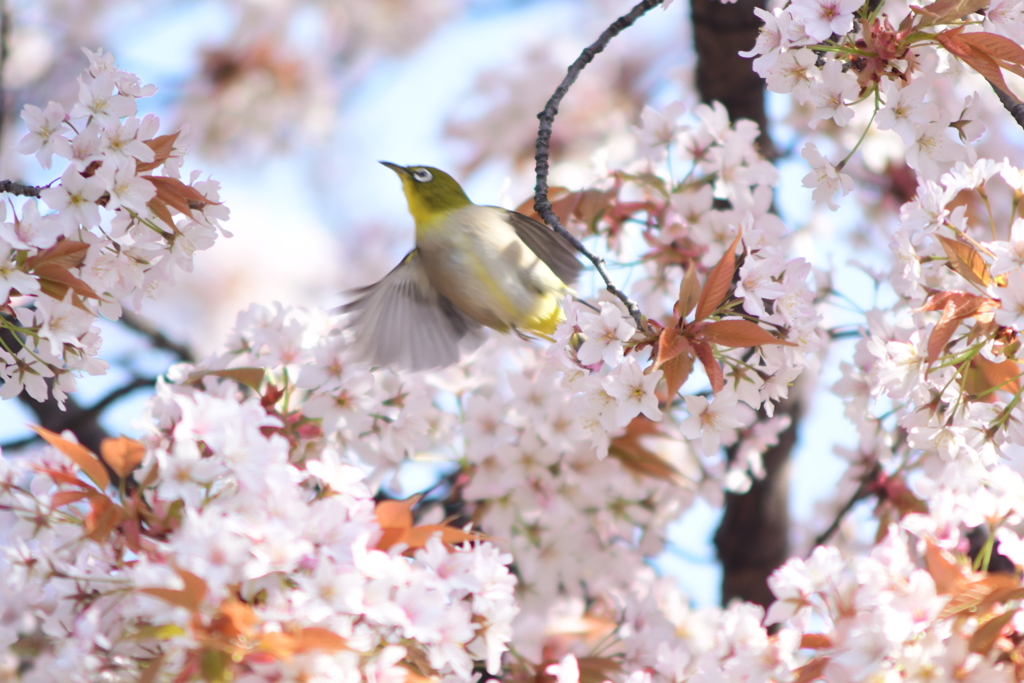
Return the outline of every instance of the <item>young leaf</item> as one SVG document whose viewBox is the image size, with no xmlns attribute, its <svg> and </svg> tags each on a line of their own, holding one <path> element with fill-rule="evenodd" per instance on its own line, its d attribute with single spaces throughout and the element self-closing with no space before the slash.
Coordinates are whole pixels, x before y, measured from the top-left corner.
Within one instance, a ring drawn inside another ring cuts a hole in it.
<svg viewBox="0 0 1024 683">
<path fill-rule="evenodd" d="M 939 0 L 924 7 L 912 6 L 910 10 L 923 17 L 918 28 L 955 21 L 969 14 L 975 13 L 985 8 L 990 4 L 990 0 Z"/>
<path fill-rule="evenodd" d="M 141 177 L 154 185 L 157 191 L 156 197 L 168 206 L 177 210 L 187 217 L 192 217 L 192 209 L 201 210 L 205 205 L 216 204 L 204 196 L 191 186 L 187 185 L 180 180 L 171 177 L 146 175 Z"/>
<path fill-rule="evenodd" d="M 925 557 L 927 571 L 935 582 L 937 594 L 950 594 L 959 589 L 966 581 L 963 568 L 948 551 L 933 543 L 928 541 Z"/>
<path fill-rule="evenodd" d="M 38 266 L 45 264 L 61 267 L 67 269 L 80 267 L 84 261 L 89 245 L 78 241 L 62 238 L 53 246 L 26 260 L 23 269 L 30 273 Z"/>
<path fill-rule="evenodd" d="M 344 638 L 332 631 L 321 627 L 306 627 L 298 634 L 296 652 L 299 653 L 314 650 L 320 650 L 328 652 L 335 652 L 348 649 L 347 642 Z"/>
<path fill-rule="evenodd" d="M 714 393 L 718 393 L 724 386 L 724 377 L 721 367 L 718 362 L 714 357 L 711 347 L 707 342 L 697 342 L 692 345 L 706 372 Z"/>
<path fill-rule="evenodd" d="M 827 634 L 813 633 L 811 634 L 805 634 L 801 637 L 800 648 L 803 649 L 820 649 L 829 648 L 834 645 Z"/>
<path fill-rule="evenodd" d="M 998 639 L 1002 630 L 1013 618 L 1018 610 L 1009 610 L 990 619 L 977 628 L 970 638 L 968 644 L 970 651 L 987 656 Z"/>
<path fill-rule="evenodd" d="M 972 365 L 976 363 L 989 387 L 1015 394 L 1020 391 L 1021 366 L 1011 360 L 1006 360 L 1000 363 L 990 361 L 979 354 L 972 361 Z"/>
<path fill-rule="evenodd" d="M 685 337 L 679 335 L 678 331 L 675 325 L 662 329 L 658 337 L 657 351 L 655 362 L 645 370 L 645 375 L 662 367 L 662 365 L 673 359 L 688 349 L 689 343 Z"/>
<path fill-rule="evenodd" d="M 153 150 L 155 157 L 152 162 L 137 162 L 136 171 L 139 173 L 152 170 L 164 163 L 172 154 L 173 150 L 173 146 L 181 131 L 161 136 L 143 142 Z"/>
<path fill-rule="evenodd" d="M 982 257 L 974 248 L 967 244 L 941 236 L 937 236 L 949 260 L 949 264 L 952 269 L 966 279 L 981 288 L 985 288 L 990 284 L 992 279 L 989 270 Z"/>
<path fill-rule="evenodd" d="M 262 383 L 265 373 L 264 368 L 232 368 L 220 370 L 198 370 L 190 374 L 184 384 L 193 384 L 199 382 L 204 376 L 215 376 L 231 380 L 257 391 Z"/>
<path fill-rule="evenodd" d="M 700 287 L 697 277 L 695 264 L 691 262 L 685 273 L 680 285 L 679 298 L 679 307 L 678 314 L 680 319 L 685 319 L 697 304 L 700 294 Z"/>
<path fill-rule="evenodd" d="M 1000 70 L 999 64 L 984 51 L 975 50 L 970 44 L 962 40 L 963 26 L 936 34 L 935 39 L 952 54 L 973 68 L 992 83 L 1012 96 L 1012 92 L 1007 86 Z M 945 240 L 941 236 L 939 240 Z"/>
<path fill-rule="evenodd" d="M 665 437 L 666 435 L 659 431 L 656 423 L 641 415 L 630 422 L 624 434 L 611 440 L 609 447 L 609 455 L 617 459 L 628 469 L 641 475 L 649 476 L 662 481 L 670 482 L 692 489 L 692 483 L 671 463 L 644 445 L 643 441 L 644 437 Z"/>
<path fill-rule="evenodd" d="M 698 299 L 694 320 L 695 322 L 703 320 L 716 310 L 723 301 L 731 285 L 736 269 L 736 264 L 734 251 L 741 238 L 741 231 L 736 236 L 719 261 L 710 272 Z"/>
<path fill-rule="evenodd" d="M 670 400 L 675 396 L 691 374 L 693 369 L 693 357 L 689 349 L 684 353 L 680 353 L 662 365 L 661 368 L 664 373 L 667 394 Z"/>
<path fill-rule="evenodd" d="M 795 343 L 779 339 L 755 323 L 745 320 L 726 320 L 707 324 L 703 331 L 703 336 L 706 341 L 723 346 L 734 348 L 739 347 L 748 347 L 764 345 L 774 345 L 797 346 Z"/>
<path fill-rule="evenodd" d="M 29 424 L 29 427 L 48 443 L 66 455 L 98 486 L 101 491 L 106 489 L 110 484 L 109 476 L 97 456 L 80 444 L 74 443 L 43 427 Z"/>
<path fill-rule="evenodd" d="M 1024 48 L 1008 38 L 992 33 L 984 32 L 968 33 L 964 32 L 958 35 L 958 39 L 961 43 L 969 45 L 975 53 L 981 52 L 994 59 L 1001 60 L 1015 64 L 1024 64 Z"/>
<path fill-rule="evenodd" d="M 959 326 L 961 317 L 957 315 L 957 307 L 955 301 L 949 300 L 944 308 L 942 317 L 932 330 L 928 342 L 928 363 L 929 367 L 941 355 L 953 334 Z"/>
<path fill-rule="evenodd" d="M 208 590 L 205 581 L 188 571 L 177 568 L 175 570 L 184 583 L 184 588 L 179 590 L 158 587 L 138 589 L 141 592 L 159 598 L 171 604 L 183 607 L 193 613 L 197 611 Z"/>
<path fill-rule="evenodd" d="M 51 263 L 45 263 L 35 266 L 34 273 L 39 277 L 41 287 L 48 295 L 52 296 L 51 291 L 60 294 L 53 297 L 62 300 L 69 288 L 78 295 L 99 300 L 101 297 L 85 282 L 72 274 L 64 267 Z M 50 282 L 49 292 L 45 285 Z"/>
<path fill-rule="evenodd" d="M 104 438 L 100 445 L 100 455 L 103 461 L 120 477 L 125 478 L 140 465 L 145 455 L 145 447 L 139 442 L 129 438 L 123 436 L 115 438 Z"/>
</svg>

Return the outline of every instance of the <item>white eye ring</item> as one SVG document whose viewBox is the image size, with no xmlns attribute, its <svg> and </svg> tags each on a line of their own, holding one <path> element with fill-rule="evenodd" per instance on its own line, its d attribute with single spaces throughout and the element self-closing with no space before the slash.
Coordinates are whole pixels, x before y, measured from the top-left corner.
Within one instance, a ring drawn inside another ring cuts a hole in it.
<svg viewBox="0 0 1024 683">
<path fill-rule="evenodd" d="M 433 178 L 432 174 L 428 170 L 421 168 L 413 171 L 412 175 L 415 180 L 422 183 L 430 182 Z"/>
</svg>

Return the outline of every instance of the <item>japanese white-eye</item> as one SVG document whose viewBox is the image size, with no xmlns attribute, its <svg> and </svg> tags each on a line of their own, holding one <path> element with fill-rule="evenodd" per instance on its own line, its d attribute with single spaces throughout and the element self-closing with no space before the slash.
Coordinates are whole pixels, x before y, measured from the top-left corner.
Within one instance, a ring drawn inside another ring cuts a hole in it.
<svg viewBox="0 0 1024 683">
<path fill-rule="evenodd" d="M 374 365 L 396 365 L 412 371 L 449 366 L 484 342 L 483 325 L 504 332 L 531 333 L 549 337 L 563 317 L 560 304 L 562 296 L 575 293 L 571 288 L 582 268 L 571 246 L 560 236 L 532 218 L 499 207 L 474 205 L 451 175 L 432 167 L 400 165 L 380 162 L 399 175 L 416 230 L 416 245 L 382 281 L 354 291 L 355 299 L 341 308 L 351 316 L 357 352 Z"/>
</svg>

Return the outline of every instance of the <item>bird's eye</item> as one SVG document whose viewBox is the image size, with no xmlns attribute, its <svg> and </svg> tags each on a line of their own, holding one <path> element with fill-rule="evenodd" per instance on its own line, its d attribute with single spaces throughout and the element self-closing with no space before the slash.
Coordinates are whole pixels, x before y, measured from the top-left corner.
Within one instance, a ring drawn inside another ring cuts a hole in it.
<svg viewBox="0 0 1024 683">
<path fill-rule="evenodd" d="M 413 171 L 412 175 L 415 180 L 419 182 L 424 183 L 431 181 L 433 177 L 431 173 L 426 169 L 421 168 Z"/>
</svg>

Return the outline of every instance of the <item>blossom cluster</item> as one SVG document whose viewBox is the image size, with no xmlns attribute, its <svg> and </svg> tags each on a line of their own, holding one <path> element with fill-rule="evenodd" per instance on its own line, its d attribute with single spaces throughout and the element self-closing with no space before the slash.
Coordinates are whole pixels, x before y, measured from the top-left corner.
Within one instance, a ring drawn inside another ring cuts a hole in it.
<svg viewBox="0 0 1024 683">
<path fill-rule="evenodd" d="M 118 478 L 112 480 L 98 457 L 74 442 L 49 432 L 40 432 L 58 450 L 5 465 L 0 482 L 5 554 L 2 561 L 4 618 L 0 638 L 5 661 L 22 656 L 25 680 L 158 680 L 168 675 L 180 680 L 403 680 L 411 673 L 467 681 L 478 664 L 496 674 L 511 634 L 509 623 L 516 613 L 515 578 L 506 568 L 512 557 L 461 529 L 416 527 L 404 521 L 401 502 L 375 503 L 364 474 L 328 445 L 313 455 L 298 450 L 300 444 L 273 405 L 273 383 L 263 384 L 264 395 L 254 395 L 237 381 L 260 385 L 250 373 L 186 373 L 179 384 L 161 382 L 143 423 L 148 433 L 142 440 L 108 439 L 99 456 Z M 93 480 L 78 477 L 72 462 Z"/>
<path fill-rule="evenodd" d="M 0 207 L 0 325 L 4 330 L 0 355 L 1 397 L 10 399 L 24 391 L 37 400 L 45 400 L 49 389 L 60 402 L 76 387 L 75 373 L 102 374 L 108 365 L 97 357 L 101 341 L 95 321 L 99 315 L 117 320 L 125 302 L 137 309 L 143 297 L 174 279 L 177 269 L 191 271 L 194 252 L 212 247 L 228 210 L 218 202 L 219 183 L 192 174 L 189 185 L 179 180 L 183 154 L 181 133 L 158 136 L 159 120 L 153 115 L 137 118 L 139 99 L 153 95 L 156 86 L 143 86 L 135 75 L 116 68 L 111 54 L 86 51 L 90 64 L 80 77 L 78 98 L 69 111 L 55 101 L 42 108 L 27 104 L 22 116 L 29 129 L 16 148 L 24 154 L 33 154 L 44 169 L 50 169 L 56 157 L 67 163 L 60 176 L 37 193 L 51 211 L 43 212 L 35 199 L 25 201 L 8 220 L 6 207 Z"/>
<path fill-rule="evenodd" d="M 438 374 L 401 375 L 387 368 L 371 369 L 356 360 L 348 330 L 340 332 L 326 315 L 292 309 L 255 306 L 240 315 L 226 352 L 194 367 L 180 366 L 172 375 L 181 381 L 202 372 L 230 376 L 244 367 L 265 369 L 279 396 L 290 396 L 278 409 L 295 459 L 316 458 L 326 450 L 371 471 L 366 481 L 373 485 L 386 480 L 410 460 L 449 461 L 457 468 L 461 504 L 488 537 L 501 540 L 516 559 L 518 616 L 513 624 L 519 655 L 540 663 L 549 636 L 546 624 L 568 609 L 629 584 L 648 556 L 661 552 L 668 523 L 692 503 L 701 471 L 688 456 L 652 456 L 652 462 L 662 462 L 661 471 L 640 468 L 628 433 L 612 443 L 612 456 L 600 461 L 578 415 L 582 398 L 562 389 L 559 363 L 518 339 L 492 340 L 463 365 Z M 590 559 L 598 554 L 605 559 L 598 570 Z"/>
<path fill-rule="evenodd" d="M 891 313 L 871 311 L 852 363 L 843 363 L 843 378 L 834 388 L 846 401 L 846 415 L 857 423 L 861 446 L 851 456 L 847 487 L 879 470 L 888 476 L 889 514 L 898 519 L 922 506 L 931 509 L 930 525 L 943 547 L 956 548 L 969 529 L 982 527 L 988 536 L 998 533 L 1008 548 L 1020 544 L 1012 527 L 1020 522 L 1014 492 L 1024 486 L 1018 467 L 1024 441 L 1020 411 L 1022 369 L 1018 361 L 1024 258 L 1021 221 L 1012 210 L 1021 192 L 1021 171 L 1011 164 L 983 159 L 972 165 L 959 164 L 937 181 L 922 181 L 916 198 L 902 207 L 891 247 L 898 263 L 888 279 L 899 298 Z M 878 413 L 878 396 L 887 399 L 888 409 Z M 987 198 L 1007 198 L 1001 205 Z"/>
<path fill-rule="evenodd" d="M 972 144 L 984 133 L 982 98 L 971 83 L 967 94 L 956 89 L 966 64 L 1000 88 L 1007 90 L 1000 68 L 1020 70 L 1017 62 L 1024 57 L 1016 43 L 1024 33 L 1020 2 L 994 2 L 989 8 L 943 2 L 926 9 L 885 5 L 885 13 L 873 11 L 857 0 L 797 0 L 783 8 L 754 10 L 765 23 L 755 46 L 743 56 L 754 57 L 753 66 L 772 92 L 790 94 L 800 107 L 800 122 L 814 129 L 824 122 L 839 128 L 853 126 L 864 127 L 864 134 L 840 162 L 830 162 L 813 142 L 805 142 L 803 155 L 813 169 L 804 179 L 804 185 L 814 189 L 814 199 L 836 210 L 835 193 L 847 194 L 854 188 L 851 176 L 842 171 L 871 129 L 891 132 L 884 145 L 902 150 L 906 164 L 921 178 L 934 180 L 957 162 L 973 163 L 978 157 Z"/>
<path fill-rule="evenodd" d="M 678 431 L 715 465 L 720 446 L 739 446 L 726 476 L 728 489 L 743 491 L 762 471 L 760 455 L 789 423 L 786 417 L 754 423 L 760 409 L 771 419 L 775 403 L 788 396 L 789 387 L 821 344 L 809 281 L 812 267 L 803 259 L 786 257 L 785 224 L 769 210 L 777 172 L 757 153 L 758 126 L 747 120 L 731 125 L 722 104 L 696 106 L 687 124 L 685 107 L 676 103 L 661 111 L 645 108 L 637 137 L 646 154 L 643 170 L 613 174 L 611 190 L 587 190 L 600 196 L 587 210 L 600 213 L 594 225 L 615 244 L 632 223 L 639 223 L 649 251 L 643 257 L 648 275 L 636 283 L 650 328 L 642 333 L 617 301 L 600 301 L 597 309 L 567 304 L 567 319 L 557 338 L 568 350 L 563 359 L 568 389 L 584 396 L 582 416 L 600 454 L 609 441 L 640 414 L 655 422 L 663 417 L 660 406 L 671 402 L 699 360 L 715 395 L 712 402 L 702 394 L 685 396 L 686 418 L 679 417 Z M 683 180 L 672 177 L 672 167 L 687 169 Z M 655 391 L 663 377 L 667 391 L 659 397 Z M 574 217 L 584 220 L 588 217 L 578 209 Z M 703 286 L 697 273 L 705 273 Z"/>
</svg>

